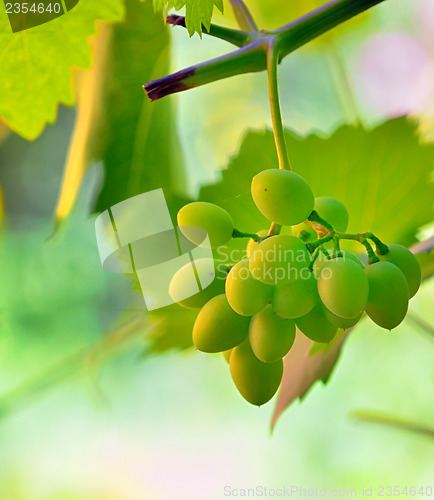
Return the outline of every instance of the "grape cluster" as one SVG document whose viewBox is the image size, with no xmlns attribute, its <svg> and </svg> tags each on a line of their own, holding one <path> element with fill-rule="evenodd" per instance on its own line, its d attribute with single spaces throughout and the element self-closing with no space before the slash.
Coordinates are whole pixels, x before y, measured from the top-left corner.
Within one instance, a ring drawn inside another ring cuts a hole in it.
<svg viewBox="0 0 434 500">
<path fill-rule="evenodd" d="M 193 330 L 194 345 L 198 350 L 208 353 L 222 352 L 229 363 L 232 378 L 241 395 L 250 403 L 259 406 L 269 401 L 277 391 L 283 375 L 283 358 L 290 350 L 295 340 L 296 328 L 314 342 L 330 343 L 339 329 L 347 329 L 356 325 L 365 312 L 379 326 L 391 330 L 401 323 L 407 313 L 408 301 L 418 290 L 421 280 L 421 271 L 417 260 L 409 250 L 402 246 L 394 244 L 386 246 L 371 233 L 356 235 L 345 233 L 348 225 L 348 213 L 343 204 L 332 198 L 315 198 L 309 185 L 302 177 L 290 171 L 274 169 L 263 171 L 253 178 L 251 187 L 252 199 L 259 210 L 272 224 L 270 231 L 264 230 L 250 236 L 246 250 L 246 258 L 230 265 L 223 272 L 220 267 L 212 284 L 195 295 L 180 302 L 184 307 L 200 308 Z M 221 207 L 206 202 L 194 202 L 183 207 L 178 213 L 179 227 L 198 226 L 206 229 L 212 249 L 224 244 L 232 237 L 247 236 L 235 229 L 230 215 Z M 340 241 L 357 240 L 365 246 L 369 259 L 366 266 L 355 254 L 340 248 Z M 171 291 L 184 286 L 186 278 L 181 270 L 172 278 Z M 281 226 L 290 226 L 283 231 L 290 234 L 280 234 Z M 195 263 L 199 271 L 202 264 L 200 260 Z M 375 253 L 368 240 L 375 242 Z"/>
</svg>

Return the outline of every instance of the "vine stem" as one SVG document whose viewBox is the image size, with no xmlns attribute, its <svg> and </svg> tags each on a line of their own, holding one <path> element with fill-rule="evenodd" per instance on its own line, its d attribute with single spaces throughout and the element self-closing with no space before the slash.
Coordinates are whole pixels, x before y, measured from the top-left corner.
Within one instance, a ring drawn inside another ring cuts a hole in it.
<svg viewBox="0 0 434 500">
<path fill-rule="evenodd" d="M 292 170 L 288 155 L 285 138 L 279 99 L 278 80 L 277 74 L 278 72 L 278 63 L 279 59 L 278 48 L 274 40 L 270 40 L 267 49 L 267 65 L 268 83 L 270 106 L 274 137 L 278 156 L 279 168 L 285 170 Z"/>
<path fill-rule="evenodd" d="M 243 1 L 244 0 L 229 0 L 235 15 L 237 22 L 241 29 L 246 31 L 253 32 L 260 32 L 255 21 L 249 10 Z"/>
</svg>

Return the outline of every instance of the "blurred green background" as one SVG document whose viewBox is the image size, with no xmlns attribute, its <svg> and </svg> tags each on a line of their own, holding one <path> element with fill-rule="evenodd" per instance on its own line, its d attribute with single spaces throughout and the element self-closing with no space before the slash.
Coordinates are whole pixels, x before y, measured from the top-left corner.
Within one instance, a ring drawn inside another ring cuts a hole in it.
<svg viewBox="0 0 434 500">
<path fill-rule="evenodd" d="M 434 450 L 432 436 L 355 421 L 349 414 L 360 409 L 380 411 L 432 428 L 434 421 L 434 335 L 408 319 L 391 334 L 365 321 L 352 333 L 329 386 L 315 386 L 304 402 L 293 404 L 281 418 L 272 436 L 269 425 L 274 404 L 258 409 L 247 404 L 236 392 L 223 357 L 189 351 L 152 352 L 149 330 L 140 325 L 132 336 L 122 330 L 129 317 L 138 318 L 137 310 L 130 310 L 131 286 L 128 278 L 107 273 L 101 268 L 95 239 L 93 207 L 113 202 L 111 189 L 119 172 L 104 183 L 101 162 L 88 169 L 71 215 L 52 235 L 55 210 L 78 110 L 60 106 L 56 122 L 31 143 L 12 132 L 2 131 L 0 150 L 0 184 L 3 194 L 3 216 L 0 245 L 0 496 L 7 500 L 117 500 L 224 499 L 224 487 L 253 489 L 257 486 L 356 489 L 383 486 L 434 486 Z M 360 119 L 367 128 L 406 113 L 417 122 L 424 142 L 434 137 L 434 12 L 432 0 L 394 0 L 381 5 L 339 32 L 338 36 L 323 39 L 294 53 L 282 63 L 279 75 L 285 125 L 304 136 L 314 131 L 327 138 L 341 125 Z M 145 174 L 132 188 L 116 191 L 114 198 L 154 188 L 171 177 L 170 191 L 176 199 L 197 196 L 200 186 L 219 180 L 219 171 L 237 151 L 247 129 L 270 127 L 265 74 L 255 74 L 226 80 L 170 98 L 157 114 L 145 106 L 134 119 L 147 121 L 157 133 L 141 144 Z M 119 127 L 105 151 L 107 164 L 121 162 L 128 131 L 122 130 L 130 118 L 122 110 L 144 100 L 140 85 L 149 80 L 228 51 L 226 43 L 197 35 L 190 39 L 181 27 L 163 32 L 172 40 L 164 58 L 148 59 L 158 36 L 150 30 L 142 46 L 131 46 L 131 61 L 119 61 L 105 75 L 125 75 L 121 64 L 134 66 L 141 79 L 127 82 L 132 86 L 131 101 L 114 84 L 104 97 L 111 119 Z M 272 28 L 318 3 L 252 0 L 248 3 L 261 26 Z M 411 302 L 411 310 L 432 327 L 434 284 L 431 278 Z M 148 4 L 132 3 L 137 10 L 157 23 Z M 235 25 L 227 4 L 227 16 L 216 15 L 215 22 Z M 121 25 L 116 32 L 120 43 L 131 43 Z M 421 239 L 433 233 L 429 224 L 418 231 Z"/>
</svg>

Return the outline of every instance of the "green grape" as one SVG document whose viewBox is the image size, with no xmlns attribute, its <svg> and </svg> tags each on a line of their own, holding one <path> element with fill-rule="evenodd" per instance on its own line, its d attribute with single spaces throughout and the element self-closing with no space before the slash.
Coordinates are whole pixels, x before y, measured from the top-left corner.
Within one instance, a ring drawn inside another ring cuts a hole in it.
<svg viewBox="0 0 434 500">
<path fill-rule="evenodd" d="M 316 279 L 313 273 L 306 267 L 298 279 L 285 286 L 275 288 L 272 298 L 272 307 L 275 314 L 285 319 L 301 317 L 308 313 L 314 307 L 318 300 L 318 296 Z"/>
<path fill-rule="evenodd" d="M 260 406 L 268 402 L 278 390 L 283 374 L 283 363 L 282 359 L 272 363 L 265 363 L 259 360 L 254 354 L 248 340 L 246 340 L 232 351 L 229 364 L 232 378 L 240 394 L 250 403 L 257 406 Z"/>
<path fill-rule="evenodd" d="M 273 313 L 271 305 L 267 305 L 262 311 L 254 315 L 251 321 L 249 331 L 249 337 L 251 346 L 254 353 L 259 360 L 266 363 L 271 363 L 283 358 L 288 352 L 294 343 L 295 337 L 295 322 L 292 320 L 285 320 Z"/>
<path fill-rule="evenodd" d="M 295 319 L 296 325 L 301 332 L 307 337 L 316 342 L 327 343 L 331 341 L 337 332 L 337 327 L 328 320 L 323 310 L 323 306 L 321 304 L 317 304 L 307 315 Z"/>
<path fill-rule="evenodd" d="M 239 314 L 245 316 L 251 316 L 262 310 L 271 299 L 273 287 L 255 279 L 249 270 L 249 263 L 246 259 L 234 265 L 227 276 L 225 289 L 228 302 L 234 311 Z"/>
<path fill-rule="evenodd" d="M 300 176 L 290 171 L 278 169 L 269 169 L 261 172 L 253 178 L 251 188 L 252 196 L 255 203 L 260 212 L 269 220 L 278 224 L 291 226 L 298 224 L 307 219 L 314 207 L 314 197 L 311 189 L 307 182 Z"/>
<path fill-rule="evenodd" d="M 258 280 L 271 285 L 284 286 L 297 279 L 310 262 L 310 255 L 304 243 L 296 237 L 289 235 L 277 235 L 268 238 L 257 245 L 254 249 L 250 257 L 249 268 L 254 277 Z"/>
<path fill-rule="evenodd" d="M 199 313 L 193 327 L 193 341 L 196 349 L 203 352 L 210 353 L 221 352 L 232 348 L 238 345 L 246 338 L 248 334 L 250 318 L 243 317 L 234 312 L 223 293 L 209 300 Z"/>
<path fill-rule="evenodd" d="M 367 305 L 365 309 L 370 318 L 377 324 L 383 328 L 391 330 L 400 324 L 407 314 L 409 292 L 407 280 L 401 270 L 395 265 L 389 262 L 381 261 L 376 263 L 368 265 L 365 270 L 369 283 L 369 297 Z"/>
<path fill-rule="evenodd" d="M 340 255 L 334 255 L 332 250 L 328 251 L 332 257 L 332 260 L 338 258 L 345 260 L 351 260 L 357 263 L 361 269 L 364 269 L 364 265 L 356 255 L 346 250 L 340 250 Z M 316 277 L 320 277 L 321 270 L 326 263 L 330 261 L 322 252 L 315 262 L 313 267 L 313 271 Z"/>
<path fill-rule="evenodd" d="M 214 260 L 209 258 L 194 260 L 196 271 L 195 273 L 190 263 L 183 266 L 173 276 L 169 286 L 169 294 L 174 301 L 186 308 L 194 309 L 203 307 L 209 300 L 217 295 L 224 293 L 226 275 L 225 266 L 221 264 L 215 265 Z M 199 280 L 201 291 L 197 291 L 199 286 L 196 277 L 196 272 Z M 204 284 L 212 280 L 212 282 L 203 289 Z M 186 298 L 181 298 L 187 295 L 191 295 Z"/>
<path fill-rule="evenodd" d="M 254 240 L 250 238 L 247 245 L 246 250 L 247 257 L 249 257 L 258 243 Z M 261 230 L 257 232 L 257 234 L 258 236 L 263 237 L 267 236 L 267 235 L 269 231 L 267 230 Z"/>
<path fill-rule="evenodd" d="M 193 202 L 182 207 L 179 211 L 177 217 L 177 221 L 185 237 L 197 245 L 203 243 L 201 236 L 193 229 L 189 229 L 189 227 L 200 227 L 207 231 L 210 242 L 212 248 L 216 248 L 226 243 L 232 236 L 234 228 L 233 220 L 227 211 L 220 207 L 211 203 L 203 202 Z"/>
<path fill-rule="evenodd" d="M 318 292 L 321 299 L 325 306 L 334 314 L 342 318 L 353 318 L 362 312 L 367 304 L 369 292 L 368 280 L 363 270 L 357 263 L 352 260 L 345 260 L 341 258 L 329 260 L 322 268 L 318 282 Z"/>
<path fill-rule="evenodd" d="M 227 350 L 222 352 L 222 353 L 224 357 L 227 362 L 228 363 L 229 363 L 231 354 L 233 350 L 233 348 Z"/>
<path fill-rule="evenodd" d="M 334 314 L 330 311 L 324 306 L 323 310 L 328 321 L 337 327 L 345 330 L 350 328 L 354 326 L 358 323 L 362 316 L 363 312 L 353 318 L 342 318 Z"/>
<path fill-rule="evenodd" d="M 419 263 L 416 257 L 410 250 L 403 246 L 396 244 L 388 245 L 389 251 L 387 254 L 379 256 L 380 260 L 389 262 L 397 266 L 403 273 L 407 279 L 409 290 L 409 298 L 413 297 L 419 289 L 421 281 L 421 271 Z"/>
<path fill-rule="evenodd" d="M 315 199 L 315 210 L 319 213 L 320 217 L 329 223 L 334 227 L 336 231 L 345 232 L 348 226 L 349 216 L 347 210 L 343 204 L 337 200 L 332 198 L 326 197 L 319 197 Z"/>
</svg>

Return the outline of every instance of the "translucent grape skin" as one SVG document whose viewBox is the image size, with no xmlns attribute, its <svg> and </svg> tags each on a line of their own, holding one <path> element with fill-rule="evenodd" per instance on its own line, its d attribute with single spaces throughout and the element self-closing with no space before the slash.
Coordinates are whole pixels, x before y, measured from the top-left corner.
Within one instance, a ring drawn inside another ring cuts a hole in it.
<svg viewBox="0 0 434 500">
<path fill-rule="evenodd" d="M 258 359 L 263 362 L 268 363 L 277 361 L 285 356 L 291 348 L 295 339 L 295 322 L 292 320 L 285 320 L 274 314 L 272 310 L 271 305 L 267 305 L 262 311 L 254 315 L 251 321 L 249 329 L 249 337 L 251 348 Z"/>
<path fill-rule="evenodd" d="M 185 290 L 195 290 L 198 285 L 196 280 L 196 276 L 192 271 L 191 265 L 187 264 L 179 269 L 174 275 L 169 286 L 169 294 L 175 302 L 184 307 L 190 309 L 197 309 L 203 307 L 209 300 L 217 295 L 224 293 L 225 285 L 226 273 L 221 265 L 215 265 L 212 259 L 204 259 L 195 259 L 195 264 L 196 270 L 200 278 L 201 284 L 205 273 L 209 272 L 210 262 L 214 269 L 211 278 L 214 276 L 213 282 L 199 292 L 184 299 L 178 300 L 179 297 L 183 296 Z"/>
<path fill-rule="evenodd" d="M 246 249 L 247 258 L 248 256 L 249 258 L 251 254 L 256 246 L 259 243 L 252 239 L 249 239 Z M 268 235 L 269 230 L 261 230 L 256 233 L 259 237 L 264 237 Z"/>
<path fill-rule="evenodd" d="M 275 169 L 269 169 L 261 172 L 253 178 L 251 188 L 252 197 L 259 211 L 269 220 L 278 224 L 290 226 L 298 224 L 307 219 L 314 207 L 314 197 L 311 189 L 307 182 L 300 176 L 287 170 Z"/>
<path fill-rule="evenodd" d="M 421 269 L 418 261 L 414 254 L 410 250 L 403 246 L 396 244 L 388 244 L 389 252 L 383 255 L 379 255 L 380 260 L 389 262 L 397 266 L 403 273 L 407 279 L 409 290 L 409 298 L 413 297 L 419 289 L 421 281 Z"/>
<path fill-rule="evenodd" d="M 291 319 L 303 316 L 312 310 L 315 305 L 318 301 L 318 296 L 316 279 L 313 273 L 307 268 L 304 269 L 299 278 L 285 286 L 275 288 L 272 298 L 272 304 L 273 312 L 283 319 Z"/>
<path fill-rule="evenodd" d="M 365 272 L 369 282 L 369 298 L 365 309 L 370 318 L 378 325 L 386 329 L 391 330 L 400 324 L 406 316 L 408 305 L 409 292 L 407 280 L 401 270 L 392 263 L 383 261 L 368 265 L 365 269 Z"/>
<path fill-rule="evenodd" d="M 241 395 L 250 403 L 257 406 L 261 406 L 269 401 L 278 390 L 283 374 L 283 363 L 282 359 L 272 363 L 265 363 L 259 360 L 253 352 L 248 339 L 232 351 L 229 362 L 232 379 Z"/>
<path fill-rule="evenodd" d="M 342 318 L 353 318 L 359 314 L 364 310 L 368 300 L 369 290 L 368 280 L 363 270 L 357 263 L 352 260 L 345 260 L 341 258 L 329 260 L 322 268 L 318 282 L 318 292 L 322 302 L 332 313 Z"/>
<path fill-rule="evenodd" d="M 249 270 L 249 264 L 248 260 L 243 260 L 234 265 L 227 276 L 225 287 L 226 295 L 228 301 L 233 310 L 237 313 L 243 316 L 252 316 L 262 310 L 271 299 L 273 291 L 273 287 L 255 279 Z"/>
<path fill-rule="evenodd" d="M 256 279 L 270 285 L 283 286 L 288 284 L 292 281 L 299 278 L 300 274 L 310 264 L 310 255 L 304 243 L 299 239 L 290 235 L 278 235 L 267 238 L 257 245 L 254 249 L 250 257 L 249 266 L 250 271 Z"/>
<path fill-rule="evenodd" d="M 339 255 L 333 255 L 332 251 L 329 252 L 332 254 L 332 259 L 339 258 L 346 260 L 351 260 L 357 263 L 361 269 L 364 269 L 364 265 L 356 255 L 351 252 L 347 250 L 341 249 Z M 319 258 L 315 262 L 313 267 L 313 271 L 316 277 L 319 277 L 321 272 L 322 267 L 328 262 L 330 261 L 324 254 L 320 254 Z"/>
<path fill-rule="evenodd" d="M 227 300 L 225 294 L 221 294 L 209 300 L 200 311 L 193 326 L 193 341 L 197 350 L 208 353 L 213 353 L 225 351 L 239 345 L 248 335 L 250 318 L 243 317 L 234 312 Z"/>
<path fill-rule="evenodd" d="M 335 326 L 344 330 L 354 327 L 360 320 L 363 314 L 363 312 L 353 318 L 342 318 L 334 314 L 330 311 L 324 306 L 323 310 L 327 319 L 331 323 Z"/>
<path fill-rule="evenodd" d="M 319 303 L 306 315 L 295 319 L 296 325 L 301 332 L 307 337 L 316 342 L 325 343 L 329 343 L 335 336 L 338 328 L 328 320 L 323 310 L 323 306 Z"/>
<path fill-rule="evenodd" d="M 205 202 L 193 202 L 186 205 L 180 209 L 177 215 L 177 221 L 184 235 L 191 241 L 199 246 L 203 241 L 199 241 L 198 236 L 194 231 L 188 230 L 188 226 L 204 228 L 207 231 L 211 246 L 211 248 L 216 248 L 226 243 L 232 236 L 234 228 L 233 220 L 227 211 L 220 207 L 214 204 Z M 187 229 L 182 230 L 183 226 Z"/>
<path fill-rule="evenodd" d="M 339 201 L 333 198 L 327 197 L 319 197 L 315 199 L 315 209 L 321 217 L 329 223 L 334 227 L 336 231 L 342 232 L 346 231 L 348 226 L 349 218 L 348 212 L 345 206 Z"/>
</svg>

